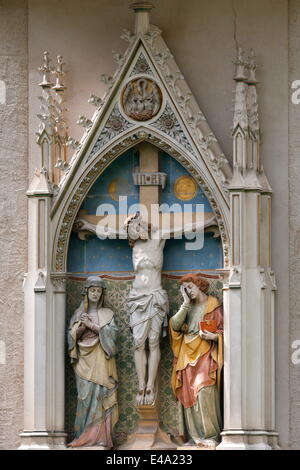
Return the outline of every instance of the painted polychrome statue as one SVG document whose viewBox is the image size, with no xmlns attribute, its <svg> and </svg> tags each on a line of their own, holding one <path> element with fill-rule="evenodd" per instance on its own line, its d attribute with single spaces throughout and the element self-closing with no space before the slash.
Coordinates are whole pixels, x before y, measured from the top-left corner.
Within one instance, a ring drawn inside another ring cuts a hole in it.
<svg viewBox="0 0 300 470">
<path fill-rule="evenodd" d="M 103 279 L 97 276 L 92 276 L 86 279 L 84 290 L 84 298 L 71 319 L 68 331 L 69 354 L 76 378 L 78 399 L 75 426 L 75 438 L 68 446 L 73 447 L 87 447 L 96 446 L 107 450 L 113 446 L 112 435 L 113 429 L 118 419 L 117 389 L 118 381 L 115 359 L 117 330 L 114 320 L 114 312 L 109 308 L 105 307 L 104 298 L 105 285 Z"/>
<path fill-rule="evenodd" d="M 202 220 L 185 224 L 183 228 L 182 223 L 177 227 L 160 228 L 149 224 L 143 219 L 138 211 L 126 219 L 123 230 L 118 231 L 111 227 L 100 224 L 96 226 L 83 218 L 76 219 L 76 231 L 84 233 L 95 233 L 99 236 L 106 238 L 127 235 L 129 244 L 132 249 L 132 259 L 135 275 L 128 299 L 128 307 L 130 319 L 130 325 L 133 335 L 135 364 L 138 380 L 138 392 L 136 396 L 136 405 L 154 405 L 156 401 L 157 389 L 157 373 L 161 356 L 160 349 L 160 339 L 167 327 L 167 315 L 169 308 L 167 293 L 162 287 L 161 280 L 161 274 L 163 263 L 163 252 L 166 240 L 190 231 L 201 232 L 207 227 L 215 225 L 215 216 Z M 146 342 L 149 349 L 149 355 L 146 351 Z"/>
<path fill-rule="evenodd" d="M 125 225 L 129 243 L 132 248 L 132 258 L 135 276 L 128 298 L 128 305 L 130 316 L 130 325 L 132 330 L 135 349 L 134 355 L 139 387 L 136 401 L 138 405 L 155 405 L 157 390 L 157 373 L 161 355 L 159 342 L 161 335 L 164 335 L 164 330 L 167 325 L 167 316 L 169 305 L 167 294 L 161 284 L 161 274 L 163 263 L 163 252 L 166 240 L 183 232 L 182 225 L 177 228 L 161 229 L 157 228 L 143 220 L 139 213 L 128 216 Z M 214 217 L 207 221 L 202 221 L 185 226 L 186 231 L 190 230 L 201 231 L 214 220 Z M 148 343 L 149 351 L 148 357 L 145 348 L 146 342 Z"/>
<path fill-rule="evenodd" d="M 208 447 L 215 447 L 219 443 L 222 426 L 220 407 L 220 379 L 223 362 L 223 320 L 222 307 L 217 298 L 207 295 L 209 282 L 194 274 L 187 274 L 180 279 L 183 302 L 179 310 L 172 318 L 170 322 L 170 328 L 171 344 L 174 356 L 174 361 L 172 377 L 172 387 L 178 401 L 180 421 L 179 419 L 180 434 L 184 436 L 186 444 Z"/>
</svg>

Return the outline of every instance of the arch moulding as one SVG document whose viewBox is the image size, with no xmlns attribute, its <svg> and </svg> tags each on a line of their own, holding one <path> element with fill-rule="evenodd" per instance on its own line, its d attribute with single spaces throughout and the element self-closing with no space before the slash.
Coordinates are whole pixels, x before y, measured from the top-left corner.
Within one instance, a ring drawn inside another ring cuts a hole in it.
<svg viewBox="0 0 300 470">
<path fill-rule="evenodd" d="M 213 180 L 205 174 L 197 161 L 184 149 L 180 148 L 164 135 L 154 131 L 153 128 L 144 125 L 131 131 L 121 137 L 112 145 L 96 154 L 88 166 L 83 168 L 83 170 L 71 184 L 69 188 L 65 188 L 57 205 L 53 207 L 52 215 L 52 224 L 55 236 L 53 240 L 52 259 L 52 274 L 66 272 L 68 244 L 73 224 L 79 209 L 82 203 L 93 184 L 111 163 L 126 151 L 142 142 L 148 142 L 167 153 L 174 158 L 186 168 L 204 192 L 210 203 L 216 217 L 222 241 L 223 251 L 224 267 L 228 266 L 229 224 L 229 209 L 227 197 L 217 188 L 213 184 Z"/>
</svg>

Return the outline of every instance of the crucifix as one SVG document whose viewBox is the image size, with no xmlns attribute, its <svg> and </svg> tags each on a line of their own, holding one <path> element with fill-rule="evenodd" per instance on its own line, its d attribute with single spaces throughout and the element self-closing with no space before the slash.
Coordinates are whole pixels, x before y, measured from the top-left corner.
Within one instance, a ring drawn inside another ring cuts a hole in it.
<svg viewBox="0 0 300 470">
<path fill-rule="evenodd" d="M 144 222 L 141 216 L 134 214 L 129 216 L 125 224 L 129 241 L 133 251 L 132 256 L 135 277 L 129 294 L 128 303 L 130 318 L 130 324 L 133 334 L 135 349 L 134 356 L 139 385 L 136 401 L 138 405 L 154 405 L 156 398 L 157 389 L 155 385 L 158 367 L 160 360 L 160 347 L 159 343 L 162 327 L 166 323 L 169 306 L 167 294 L 161 284 L 161 273 L 163 262 L 163 250 L 166 240 L 159 235 L 156 228 Z M 159 159 L 158 150 L 147 142 L 139 146 L 140 163 L 139 174 L 152 175 L 159 171 Z M 140 202 L 148 214 L 148 221 L 153 205 L 159 205 L 159 185 L 140 185 Z M 145 348 L 147 340 L 149 351 L 148 358 Z"/>
<path fill-rule="evenodd" d="M 134 176 L 139 177 L 141 213 L 130 214 L 125 221 L 124 226 L 110 226 L 106 219 L 105 228 L 101 216 L 93 216 L 80 213 L 75 222 L 75 230 L 83 237 L 89 233 L 95 233 L 99 236 L 126 236 L 132 249 L 132 258 L 135 277 L 133 281 L 128 300 L 128 307 L 130 315 L 130 326 L 132 330 L 135 349 L 134 355 L 136 371 L 138 378 L 138 390 L 136 401 L 138 405 L 155 405 L 157 392 L 156 379 L 161 355 L 159 343 L 163 326 L 167 326 L 167 315 L 169 307 L 167 294 L 161 284 L 161 274 L 163 263 L 163 252 L 166 239 L 180 235 L 189 231 L 200 231 L 211 225 L 216 225 L 215 216 L 210 213 L 202 214 L 201 222 L 196 220 L 183 226 L 182 217 L 179 224 L 175 213 L 171 224 L 169 217 L 167 220 L 168 224 L 164 224 L 162 214 L 158 213 L 159 199 L 159 186 L 165 184 L 165 174 L 159 172 L 159 154 L 157 148 L 148 143 L 141 143 L 138 148 L 140 161 L 139 174 Z M 157 226 L 153 225 L 153 218 L 156 218 Z M 150 353 L 146 353 L 146 342 Z M 148 215 L 147 222 L 144 215 Z"/>
</svg>

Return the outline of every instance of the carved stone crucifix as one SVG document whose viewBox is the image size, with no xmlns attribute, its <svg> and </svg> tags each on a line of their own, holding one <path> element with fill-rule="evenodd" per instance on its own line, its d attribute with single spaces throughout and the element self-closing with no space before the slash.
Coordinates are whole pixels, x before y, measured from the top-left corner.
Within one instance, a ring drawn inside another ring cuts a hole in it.
<svg viewBox="0 0 300 470">
<path fill-rule="evenodd" d="M 138 405 L 154 405 L 156 398 L 156 379 L 160 358 L 160 348 L 159 344 L 162 328 L 166 323 L 169 306 L 167 294 L 161 284 L 161 274 L 163 263 L 163 251 L 166 239 L 181 233 L 189 227 L 183 227 L 182 223 L 176 226 L 175 221 L 168 227 L 163 225 L 159 217 L 157 226 L 149 226 L 151 210 L 151 205 L 159 203 L 159 185 L 140 186 L 140 204 L 144 205 L 148 213 L 147 223 L 140 214 L 133 214 L 126 219 L 125 228 L 132 251 L 132 258 L 135 276 L 128 298 L 128 306 L 130 317 L 130 326 L 132 330 L 135 349 L 134 355 L 139 387 L 136 399 Z M 153 173 L 159 171 L 159 159 L 158 150 L 148 143 L 144 143 L 139 146 L 140 156 L 140 173 Z M 85 217 L 81 217 L 76 221 L 77 227 L 76 231 L 83 232 L 101 233 L 101 229 L 92 223 Z M 208 226 L 216 225 L 215 218 L 211 213 L 206 213 L 200 224 L 195 221 L 190 224 L 190 231 L 194 230 L 199 231 Z M 122 233 L 120 229 L 112 229 L 111 234 Z M 149 354 L 146 353 L 146 344 L 148 342 Z"/>
</svg>

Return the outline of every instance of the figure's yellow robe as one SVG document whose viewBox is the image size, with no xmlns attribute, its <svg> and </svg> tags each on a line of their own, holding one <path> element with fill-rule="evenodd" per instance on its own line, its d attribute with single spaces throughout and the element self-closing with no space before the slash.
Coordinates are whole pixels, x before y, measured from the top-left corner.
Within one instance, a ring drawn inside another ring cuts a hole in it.
<svg viewBox="0 0 300 470">
<path fill-rule="evenodd" d="M 223 363 L 223 321 L 222 308 L 219 302 L 216 298 L 209 296 L 207 302 L 205 311 L 203 316 L 203 320 L 215 320 L 217 325 L 218 342 L 204 340 L 198 335 L 199 331 L 193 336 L 185 332 L 189 326 L 187 323 L 180 331 L 174 331 L 171 320 L 170 327 L 171 344 L 174 356 L 174 362 L 172 376 L 172 387 L 175 395 L 182 406 L 186 421 L 190 421 L 190 423 L 185 423 L 190 429 L 194 429 L 194 435 L 190 437 L 197 441 L 196 429 L 198 429 L 199 439 L 216 438 L 219 431 L 220 424 L 219 399 L 218 395 L 215 391 L 220 388 L 220 380 Z M 207 402 L 203 410 L 203 401 Z"/>
</svg>

